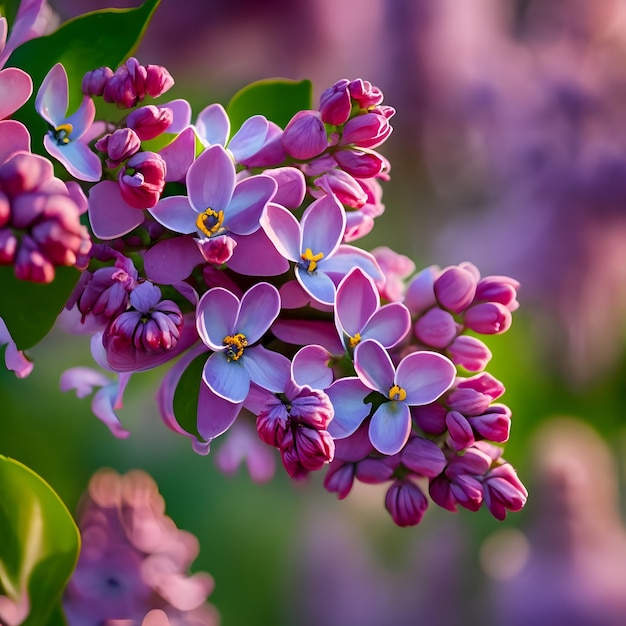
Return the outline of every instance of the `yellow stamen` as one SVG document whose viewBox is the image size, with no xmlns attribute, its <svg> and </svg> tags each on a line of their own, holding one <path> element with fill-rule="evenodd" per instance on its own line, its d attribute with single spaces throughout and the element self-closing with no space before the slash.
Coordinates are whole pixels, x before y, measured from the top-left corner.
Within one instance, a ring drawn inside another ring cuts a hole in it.
<svg viewBox="0 0 626 626">
<path fill-rule="evenodd" d="M 405 390 L 397 385 L 393 385 L 389 391 L 388 396 L 390 400 L 400 401 L 404 401 L 407 395 Z"/>
<path fill-rule="evenodd" d="M 361 336 L 360 333 L 356 333 L 355 335 L 349 338 L 349 346 L 352 350 L 353 349 L 359 344 L 361 340 Z"/>
<path fill-rule="evenodd" d="M 73 132 L 73 125 L 69 123 L 65 123 L 55 127 L 54 131 L 56 140 L 58 144 L 68 144 L 70 141 L 69 135 Z"/>
<path fill-rule="evenodd" d="M 222 228 L 224 217 L 224 213 L 222 210 L 218 211 L 208 208 L 204 212 L 199 214 L 196 220 L 196 227 L 209 238 L 219 232 Z M 213 218 L 215 221 L 211 226 L 206 223 Z"/>
<path fill-rule="evenodd" d="M 241 332 L 231 336 L 227 336 L 223 339 L 223 343 L 226 347 L 227 361 L 237 361 L 243 355 L 245 347 L 248 347 L 248 342 L 245 336 Z"/>
<path fill-rule="evenodd" d="M 313 254 L 310 248 L 306 248 L 305 253 L 301 254 L 301 258 L 303 261 L 308 262 L 308 267 L 306 268 L 308 272 L 314 272 L 317 266 L 317 262 L 323 258 L 323 253 Z"/>
</svg>

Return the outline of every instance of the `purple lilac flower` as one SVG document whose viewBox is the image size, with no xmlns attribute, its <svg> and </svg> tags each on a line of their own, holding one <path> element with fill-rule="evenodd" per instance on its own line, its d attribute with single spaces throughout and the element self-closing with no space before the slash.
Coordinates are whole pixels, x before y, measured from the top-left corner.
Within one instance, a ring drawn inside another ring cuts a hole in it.
<svg viewBox="0 0 626 626">
<path fill-rule="evenodd" d="M 456 375 L 456 367 L 445 357 L 435 352 L 414 352 L 404 357 L 396 368 L 382 345 L 375 340 L 369 339 L 358 344 L 354 352 L 354 364 L 358 377 L 348 377 L 338 380 L 327 390 L 336 411 L 336 416 L 329 428 L 332 435 L 340 438 L 353 434 L 371 410 L 363 401 L 373 390 L 381 395 L 374 410 L 369 427 L 370 440 L 376 449 L 384 454 L 393 455 L 400 451 L 408 440 L 411 428 L 411 418 L 410 407 L 428 404 L 441 396 L 452 384 Z"/>
<path fill-rule="evenodd" d="M 103 172 L 99 157 L 88 147 L 87 134 L 95 118 L 95 106 L 90 97 L 85 96 L 79 108 L 68 117 L 69 91 L 67 74 L 62 64 L 57 63 L 47 74 L 36 96 L 35 107 L 39 114 L 50 124 L 51 128 L 44 137 L 44 146 L 49 153 L 61 162 L 71 175 L 80 180 L 91 182 L 99 181 Z"/>
<path fill-rule="evenodd" d="M 383 275 L 376 261 L 372 255 L 358 248 L 341 244 L 346 222 L 344 210 L 333 195 L 327 195 L 313 202 L 305 211 L 300 224 L 289 211 L 275 204 L 268 205 L 261 219 L 261 224 L 270 239 L 282 256 L 295 263 L 295 275 L 302 288 L 319 303 L 333 305 L 335 301 L 336 284 L 354 267 L 359 267 L 374 279 L 382 279 Z"/>
<path fill-rule="evenodd" d="M 64 594 L 63 606 L 70 625 L 97 626 L 112 620 L 129 620 L 138 624 L 151 609 L 161 609 L 176 623 L 187 623 L 184 619 L 203 616 L 203 624 L 215 624 L 216 616 L 213 608 L 204 604 L 213 589 L 213 579 L 209 574 L 201 572 L 190 575 L 188 569 L 198 553 L 198 540 L 189 533 L 178 529 L 173 522 L 164 512 L 165 505 L 153 480 L 144 471 L 134 470 L 122 476 L 111 470 L 101 470 L 91 478 L 88 491 L 79 504 L 78 520 L 82 541 L 79 561 Z"/>
</svg>

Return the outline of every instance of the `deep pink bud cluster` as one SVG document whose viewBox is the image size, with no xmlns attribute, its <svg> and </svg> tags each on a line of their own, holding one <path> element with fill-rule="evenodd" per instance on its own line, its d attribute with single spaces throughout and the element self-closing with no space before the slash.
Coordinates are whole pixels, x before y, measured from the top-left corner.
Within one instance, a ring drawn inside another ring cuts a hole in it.
<svg viewBox="0 0 626 626">
<path fill-rule="evenodd" d="M 114 103 L 121 109 L 133 108 L 147 96 L 157 98 L 173 86 L 174 80 L 168 71 L 162 66 L 152 65 L 142 66 L 135 57 L 131 57 L 114 72 L 109 68 L 105 67 L 95 69 L 84 76 L 82 84 L 83 94 L 90 96 L 102 96 L 106 102 Z"/>
<path fill-rule="evenodd" d="M 52 164 L 45 158 L 25 152 L 18 152 L 0 166 L 0 264 L 14 266 L 16 276 L 20 279 L 41 283 L 50 283 L 55 277 L 55 266 L 75 266 L 89 253 L 92 244 L 87 230 L 79 221 L 85 203 L 84 196 L 77 186 L 71 188 L 53 176 Z"/>
<path fill-rule="evenodd" d="M 126 121 L 127 127 L 134 130 L 141 141 L 148 140 L 155 138 L 165 131 L 171 126 L 174 116 L 172 110 L 168 107 L 159 107 L 152 105 L 148 105 L 138 108 L 133 111 L 127 116 Z"/>
</svg>

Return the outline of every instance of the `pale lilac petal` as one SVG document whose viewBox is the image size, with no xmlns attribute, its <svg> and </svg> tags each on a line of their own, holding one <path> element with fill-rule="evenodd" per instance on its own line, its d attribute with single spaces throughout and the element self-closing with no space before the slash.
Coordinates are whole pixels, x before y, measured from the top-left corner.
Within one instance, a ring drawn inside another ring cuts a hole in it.
<svg viewBox="0 0 626 626">
<path fill-rule="evenodd" d="M 300 260 L 301 242 L 301 238 L 300 225 L 294 215 L 284 207 L 270 202 L 267 205 L 260 219 L 260 224 L 280 254 L 287 259 L 296 262 Z"/>
<path fill-rule="evenodd" d="M 344 209 L 334 196 L 326 195 L 313 202 L 304 212 L 301 223 L 302 235 L 301 253 L 307 248 L 311 249 L 313 254 L 324 253 L 323 262 L 325 263 L 327 258 L 333 254 L 339 245 L 343 236 L 346 221 Z"/>
<path fill-rule="evenodd" d="M 143 211 L 128 205 L 122 197 L 118 183 L 111 181 L 102 181 L 89 190 L 89 206 L 88 213 L 91 226 L 96 237 L 105 240 L 117 238 L 128 233 L 141 224 L 144 219 Z"/>
<path fill-rule="evenodd" d="M 67 144 L 59 145 L 48 133 L 44 137 L 44 145 L 49 154 L 61 162 L 71 175 L 80 180 L 90 182 L 95 182 L 99 181 L 102 175 L 102 165 L 98 156 L 90 149 L 88 145 L 77 141 L 71 141 Z"/>
<path fill-rule="evenodd" d="M 7 68 L 0 71 L 0 119 L 7 118 L 20 108 L 29 99 L 33 89 L 32 81 L 29 75 L 21 69 L 15 68 Z"/>
<path fill-rule="evenodd" d="M 273 325 L 271 330 L 274 335 L 282 341 L 296 345 L 309 345 L 318 344 L 322 346 L 332 354 L 338 355 L 344 353 L 344 348 L 337 335 L 336 330 L 332 322 L 323 320 L 292 320 L 279 318 Z"/>
<path fill-rule="evenodd" d="M 330 365 L 333 359 L 332 355 L 327 349 L 320 345 L 306 345 L 294 355 L 291 365 L 292 378 L 300 386 L 307 385 L 315 389 L 326 389 L 333 383 L 333 371 Z"/>
<path fill-rule="evenodd" d="M 306 182 L 302 171 L 294 167 L 289 166 L 266 170 L 262 173 L 275 179 L 278 185 L 277 191 L 273 199 L 274 202 L 290 209 L 297 209 L 302 203 L 304 199 L 306 191 Z"/>
<path fill-rule="evenodd" d="M 275 286 L 265 282 L 254 285 L 243 296 L 236 324 L 236 331 L 245 335 L 250 345 L 257 342 L 269 328 L 280 312 L 280 296 Z"/>
<path fill-rule="evenodd" d="M 11 120 L 0 121 L 0 165 L 9 160 L 16 152 L 21 151 L 30 152 L 30 134 L 24 125 L 19 122 Z"/>
<path fill-rule="evenodd" d="M 156 105 L 159 109 L 168 108 L 173 112 L 173 120 L 171 125 L 167 129 L 167 133 L 180 133 L 190 127 L 191 121 L 192 111 L 190 103 L 184 99 L 176 99 L 166 103 Z"/>
<path fill-rule="evenodd" d="M 227 208 L 225 224 L 230 231 L 240 235 L 246 235 L 254 232 L 259 229 L 261 216 L 266 205 L 275 193 L 277 186 L 275 180 L 268 176 L 258 175 L 240 181 L 235 187 L 231 201 Z"/>
<path fill-rule="evenodd" d="M 358 344 L 355 349 L 354 356 L 354 363 L 355 369 L 360 379 L 371 389 L 376 390 L 386 396 L 391 388 L 394 384 L 394 367 L 390 357 L 381 344 L 374 340 L 369 339 Z"/>
<path fill-rule="evenodd" d="M 217 287 L 206 292 L 199 301 L 196 315 L 198 333 L 203 342 L 213 350 L 224 350 L 223 338 L 237 332 L 235 328 L 239 306 L 239 300 L 228 289 Z"/>
<path fill-rule="evenodd" d="M 210 355 L 203 369 L 203 380 L 208 387 L 216 394 L 220 397 L 232 403 L 242 403 L 245 399 L 248 393 L 250 386 L 250 376 L 243 364 L 243 361 L 247 355 L 237 361 L 228 359 L 227 355 L 223 352 L 215 352 Z"/>
<path fill-rule="evenodd" d="M 65 118 L 68 107 L 69 90 L 67 74 L 62 64 L 58 63 L 53 66 L 44 79 L 38 91 L 35 102 L 35 107 L 38 113 L 49 123 L 54 127 L 58 126 Z"/>
<path fill-rule="evenodd" d="M 171 196 L 162 199 L 153 207 L 148 210 L 155 220 L 170 230 L 183 234 L 189 234 L 197 232 L 196 222 L 198 214 L 191 205 L 187 196 Z"/>
<path fill-rule="evenodd" d="M 208 454 L 209 450 L 209 442 L 205 442 L 200 440 L 194 435 L 188 432 L 181 427 L 176 418 L 174 411 L 174 397 L 176 389 L 181 378 L 188 365 L 198 356 L 207 350 L 204 345 L 198 345 L 183 355 L 165 375 L 162 380 L 157 393 L 157 401 L 161 417 L 165 424 L 172 430 L 177 433 L 190 438 L 194 449 L 199 454 Z"/>
<path fill-rule="evenodd" d="M 405 402 L 390 401 L 381 404 L 372 417 L 369 427 L 369 435 L 372 445 L 380 452 L 384 454 L 391 455 L 398 453 L 407 441 L 410 433 L 411 427 L 410 409 Z"/>
<path fill-rule="evenodd" d="M 0 348 L 5 347 L 5 351 L 4 358 L 7 369 L 14 372 L 18 378 L 25 378 L 30 374 L 34 366 L 32 362 L 26 358 L 22 351 L 18 349 L 3 319 L 0 316 Z"/>
<path fill-rule="evenodd" d="M 180 133 L 173 141 L 159 151 L 159 155 L 162 157 L 166 164 L 166 174 L 165 178 L 166 182 L 174 182 L 183 180 L 195 158 L 195 144 L 196 138 L 192 128 L 187 128 Z"/>
<path fill-rule="evenodd" d="M 99 418 L 109 429 L 115 437 L 123 439 L 128 437 L 131 433 L 123 427 L 115 412 L 115 408 L 118 398 L 118 384 L 114 382 L 98 390 L 95 394 L 92 401 L 91 408 L 95 416 Z"/>
<path fill-rule="evenodd" d="M 111 379 L 101 371 L 86 367 L 77 366 L 67 369 L 61 374 L 60 381 L 60 391 L 65 392 L 70 390 L 74 390 L 78 398 L 82 398 L 88 396 L 94 391 L 94 387 L 102 387 L 111 383 Z"/>
<path fill-rule="evenodd" d="M 421 351 L 412 353 L 403 358 L 397 368 L 395 380 L 396 384 L 404 389 L 407 394 L 405 401 L 411 406 L 429 404 L 437 399 L 450 388 L 456 377 L 456 369 L 453 363 L 441 354 L 433 352 Z"/>
<path fill-rule="evenodd" d="M 19 3 L 19 7 L 5 48 L 0 57 L 0 67 L 4 63 L 13 50 L 30 39 L 44 35 L 50 24 L 52 16 L 52 11 L 46 0 L 27 0 Z"/>
<path fill-rule="evenodd" d="M 270 391 L 278 393 L 284 390 L 286 382 L 290 375 L 290 362 L 288 358 L 281 354 L 267 349 L 260 345 L 246 349 L 242 360 L 251 380 L 258 385 Z"/>
<path fill-rule="evenodd" d="M 73 114 L 66 118 L 65 122 L 72 126 L 72 130 L 70 134 L 71 143 L 74 142 L 84 135 L 91 127 L 95 118 L 96 110 L 95 104 L 89 96 L 84 96 L 80 106 Z"/>
<path fill-rule="evenodd" d="M 218 145 L 226 146 L 230 132 L 230 121 L 226 112 L 223 106 L 219 104 L 212 104 L 201 111 L 198 115 L 197 120 L 195 125 L 199 136 L 206 145 L 220 144 Z"/>
<path fill-rule="evenodd" d="M 197 424 L 197 428 L 200 435 L 209 442 L 216 437 L 226 432 L 235 421 L 241 410 L 242 406 L 241 402 L 235 403 L 227 400 L 212 392 L 205 384 L 201 384 L 198 403 Z"/>
<path fill-rule="evenodd" d="M 383 281 L 385 277 L 378 263 L 372 254 L 359 248 L 344 244 L 338 247 L 334 252 L 332 256 L 324 261 L 324 271 L 338 282 L 354 267 L 359 267 L 376 281 Z"/>
<path fill-rule="evenodd" d="M 235 170 L 233 162 L 222 146 L 214 145 L 203 151 L 192 164 L 188 170 L 186 182 L 190 203 L 199 213 L 209 209 L 216 211 L 224 210 L 230 203 L 235 185 Z"/>
<path fill-rule="evenodd" d="M 268 131 L 269 125 L 267 119 L 260 115 L 255 115 L 245 121 L 229 142 L 228 147 L 237 162 L 242 162 L 254 155 L 263 147 Z"/>
<path fill-rule="evenodd" d="M 335 285 L 329 276 L 322 271 L 318 271 L 311 273 L 296 266 L 295 269 L 295 274 L 298 281 L 307 292 L 317 301 L 327 305 L 331 306 L 335 303 L 336 295 Z"/>
<path fill-rule="evenodd" d="M 373 280 L 358 267 L 350 271 L 339 284 L 337 290 L 335 308 L 337 327 L 341 336 L 344 332 L 350 337 L 354 337 L 357 333 L 361 333 L 365 324 L 379 306 L 379 295 Z"/>
<path fill-rule="evenodd" d="M 370 389 L 363 384 L 359 378 L 353 377 L 346 377 L 334 382 L 326 391 L 334 408 L 334 416 L 328 427 L 328 431 L 333 438 L 340 439 L 347 437 L 354 433 L 370 413 L 371 404 L 364 402 L 365 397 L 370 393 Z"/>
<path fill-rule="evenodd" d="M 374 313 L 361 330 L 361 338 L 364 339 L 370 338 L 375 339 L 381 343 L 385 348 L 392 348 L 402 340 L 411 328 L 411 320 L 409 311 L 403 304 L 395 302 L 383 306 Z"/>
<path fill-rule="evenodd" d="M 160 241 L 146 251 L 144 255 L 144 270 L 148 279 L 161 284 L 172 284 L 186 279 L 197 265 L 205 261 L 194 239 L 187 236 L 182 236 Z"/>
<path fill-rule="evenodd" d="M 230 269 L 239 274 L 261 277 L 266 276 L 278 276 L 288 271 L 289 263 L 276 249 L 263 229 L 259 228 L 255 233 L 242 236 L 233 234 L 232 237 L 237 244 L 227 265 Z"/>
</svg>

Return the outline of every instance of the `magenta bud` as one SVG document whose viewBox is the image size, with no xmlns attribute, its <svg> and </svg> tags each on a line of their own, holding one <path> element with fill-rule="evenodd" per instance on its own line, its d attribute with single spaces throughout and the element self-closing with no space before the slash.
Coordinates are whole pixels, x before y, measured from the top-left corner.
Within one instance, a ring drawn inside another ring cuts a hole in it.
<svg viewBox="0 0 626 626">
<path fill-rule="evenodd" d="M 528 494 L 527 490 L 519 479 L 513 467 L 509 463 L 505 463 L 493 469 L 485 476 L 484 483 L 484 500 L 487 507 L 495 518 L 499 520 L 504 520 L 508 511 L 516 512 L 522 509 L 527 500 Z"/>
<path fill-rule="evenodd" d="M 460 331 L 462 327 L 454 319 L 450 313 L 437 307 L 434 307 L 429 310 L 416 321 L 414 325 L 414 331 L 415 335 L 420 342 L 427 346 L 438 348 L 444 348 L 452 342 Z"/>
<path fill-rule="evenodd" d="M 334 456 L 334 441 L 327 431 L 310 428 L 297 425 L 292 429 L 293 439 L 291 445 L 281 449 L 283 464 L 288 474 L 293 478 L 300 477 L 310 471 L 316 471 L 332 461 Z"/>
<path fill-rule="evenodd" d="M 419 487 L 409 479 L 403 480 L 396 480 L 389 488 L 386 494 L 385 501 L 385 507 L 396 524 L 401 527 L 417 525 L 421 520 L 428 507 L 428 501 L 426 497 Z"/>
<path fill-rule="evenodd" d="M 408 441 L 401 453 L 401 458 L 402 464 L 415 473 L 422 476 L 435 477 L 443 471 L 446 465 L 446 460 L 443 452 L 436 443 L 427 439 L 418 436 L 414 436 Z"/>
<path fill-rule="evenodd" d="M 306 110 L 296 113 L 285 128 L 282 138 L 282 144 L 287 153 L 292 157 L 299 160 L 307 160 L 315 157 L 319 155 L 326 149 L 328 142 L 325 126 L 321 119 L 319 112 L 315 111 Z"/>
<path fill-rule="evenodd" d="M 465 416 L 458 411 L 448 411 L 446 418 L 446 424 L 449 434 L 449 441 L 451 446 L 457 451 L 464 450 L 473 444 L 475 440 L 472 428 Z"/>
<path fill-rule="evenodd" d="M 133 129 L 128 128 L 116 129 L 112 134 L 105 136 L 98 140 L 95 145 L 96 149 L 107 154 L 108 158 L 107 163 L 109 167 L 114 168 L 138 152 L 141 146 L 141 141 Z"/>
<path fill-rule="evenodd" d="M 336 169 L 332 169 L 315 180 L 316 186 L 323 190 L 327 195 L 335 195 L 340 202 L 345 205 L 352 208 L 359 208 L 363 206 L 367 200 L 367 195 L 363 189 L 351 175 L 341 170 Z"/>
<path fill-rule="evenodd" d="M 474 299 L 476 288 L 476 281 L 472 273 L 458 266 L 453 266 L 444 270 L 434 283 L 434 289 L 437 300 L 442 307 L 454 313 L 459 313 L 468 308 Z"/>
<path fill-rule="evenodd" d="M 481 436 L 490 441 L 501 443 L 508 441 L 510 433 L 511 421 L 511 413 L 510 408 L 502 404 L 492 404 L 484 414 L 468 418 L 473 429 Z"/>
<path fill-rule="evenodd" d="M 174 115 L 172 110 L 167 107 L 159 107 L 152 105 L 147 105 L 136 109 L 129 114 L 126 121 L 128 127 L 134 130 L 141 141 L 149 140 L 154 138 L 164 132 L 171 126 Z"/>
<path fill-rule="evenodd" d="M 475 298 L 475 302 L 497 302 L 504 305 L 511 311 L 515 310 L 520 306 L 516 299 L 518 290 L 520 286 L 519 282 L 506 276 L 489 276 L 480 280 L 477 286 Z"/>
<path fill-rule="evenodd" d="M 54 278 L 55 270 L 51 262 L 42 254 L 34 240 L 29 235 L 24 235 L 21 239 L 20 245 L 14 260 L 14 270 L 16 277 L 20 280 L 25 280 L 38 283 L 50 283 Z"/>
<path fill-rule="evenodd" d="M 348 462 L 343 462 L 339 460 L 334 460 L 330 465 L 324 479 L 324 488 L 328 491 L 337 494 L 338 499 L 344 499 L 350 493 L 354 480 L 354 463 Z"/>
<path fill-rule="evenodd" d="M 461 366 L 471 372 L 478 372 L 484 369 L 492 357 L 492 353 L 481 340 L 472 336 L 464 335 L 459 335 L 447 348 L 448 355 L 455 364 Z"/>
<path fill-rule="evenodd" d="M 85 73 L 82 82 L 82 94 L 89 96 L 102 96 L 107 82 L 115 73 L 108 67 L 101 67 Z"/>
<path fill-rule="evenodd" d="M 195 240 L 202 255 L 207 262 L 219 266 L 229 261 L 232 256 L 237 243 L 233 238 L 227 235 L 219 235 L 208 238 Z"/>
<path fill-rule="evenodd" d="M 362 148 L 374 148 L 380 145 L 388 138 L 392 131 L 392 129 L 387 116 L 372 112 L 356 116 L 346 122 L 343 131 L 340 143 L 343 145 L 353 144 Z M 395 111 L 389 107 L 389 118 Z"/>
<path fill-rule="evenodd" d="M 421 271 L 412 278 L 407 286 L 404 302 L 413 316 L 418 315 L 437 304 L 434 291 L 434 283 L 439 271 L 438 266 L 429 266 Z"/>
<path fill-rule="evenodd" d="M 345 171 L 356 178 L 372 178 L 378 175 L 385 169 L 386 161 L 374 151 L 369 151 L 350 149 L 345 149 L 336 151 L 333 155 L 338 165 Z"/>
<path fill-rule="evenodd" d="M 484 302 L 470 307 L 465 313 L 464 318 L 465 326 L 475 332 L 482 334 L 500 334 L 506 331 L 510 328 L 512 321 L 511 311 L 505 305 L 495 302 Z"/>
<path fill-rule="evenodd" d="M 383 100 L 383 95 L 380 89 L 372 85 L 368 80 L 357 79 L 349 82 L 349 90 L 351 98 L 356 101 L 360 109 L 369 109 L 381 104 Z"/>
<path fill-rule="evenodd" d="M 348 120 L 351 113 L 352 105 L 349 89 L 349 82 L 346 78 L 338 81 L 333 85 L 325 90 L 321 95 L 319 108 L 323 122 L 336 126 L 343 124 Z"/>
<path fill-rule="evenodd" d="M 395 468 L 394 464 L 389 462 L 389 457 L 377 458 L 368 457 L 358 462 L 356 468 L 356 478 L 361 482 L 368 484 L 379 484 L 387 481 L 391 479 Z"/>
<path fill-rule="evenodd" d="M 125 201 L 131 206 L 138 209 L 144 209 L 154 207 L 159 200 L 165 185 L 165 179 L 166 167 L 165 162 L 160 155 L 152 152 L 139 152 L 128 160 L 124 169 L 120 171 L 118 178 L 121 194 Z"/>
<path fill-rule="evenodd" d="M 479 392 L 489 397 L 492 401 L 498 398 L 505 392 L 505 388 L 501 381 L 500 381 L 486 371 L 465 379 L 459 379 L 455 386 L 459 389 L 471 389 Z"/>
<path fill-rule="evenodd" d="M 282 447 L 286 432 L 289 426 L 289 418 L 285 406 L 282 401 L 276 398 L 272 401 L 269 401 L 258 414 L 256 422 L 257 431 L 261 440 L 271 446 L 278 448 Z"/>
<path fill-rule="evenodd" d="M 417 425 L 421 430 L 428 434 L 438 435 L 443 433 L 446 429 L 445 421 L 446 417 L 447 409 L 437 402 L 422 406 L 416 406 L 411 408 L 411 414 Z"/>
<path fill-rule="evenodd" d="M 169 90 L 174 84 L 174 80 L 168 70 L 161 66 L 155 65 L 146 65 L 146 71 L 145 90 L 147 94 L 153 98 L 157 98 Z"/>
</svg>

